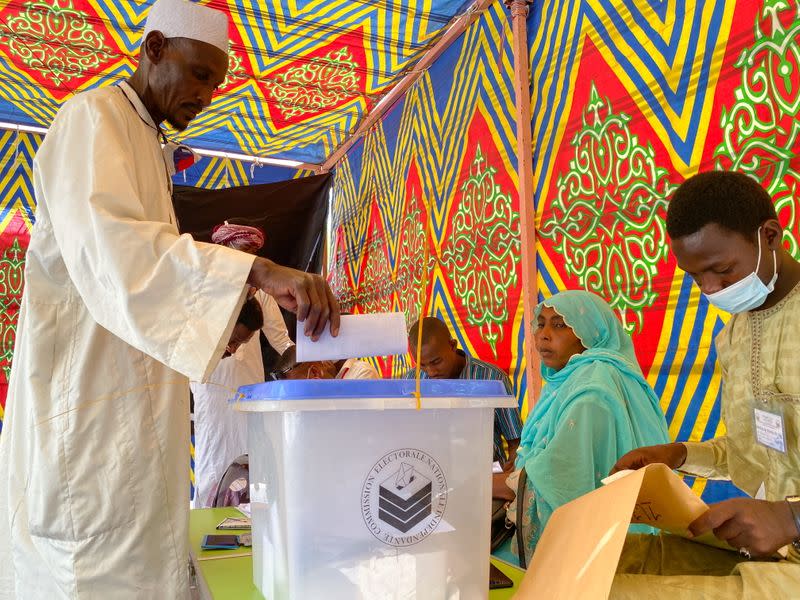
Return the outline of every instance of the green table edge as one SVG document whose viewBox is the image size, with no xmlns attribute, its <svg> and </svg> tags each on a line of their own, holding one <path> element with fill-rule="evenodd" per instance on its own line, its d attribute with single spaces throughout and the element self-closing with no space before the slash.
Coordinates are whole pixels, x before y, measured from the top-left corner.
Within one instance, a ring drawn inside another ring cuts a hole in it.
<svg viewBox="0 0 800 600">
<path fill-rule="evenodd" d="M 242 550 L 228 550 L 206 551 L 201 550 L 202 539 L 204 535 L 217 532 L 216 526 L 227 517 L 236 517 L 242 514 L 234 507 L 195 509 L 190 511 L 189 528 L 190 551 L 197 570 L 198 584 L 205 587 L 214 600 L 263 600 L 263 597 L 254 585 L 252 579 L 252 556 L 237 557 L 214 560 L 195 560 L 209 556 L 223 556 L 227 554 L 236 554 Z M 514 587 L 489 591 L 489 600 L 510 600 L 518 589 L 524 575 L 524 571 L 499 559 L 491 557 L 491 562 L 514 581 Z M 230 533 L 243 533 L 247 530 L 231 530 Z"/>
</svg>

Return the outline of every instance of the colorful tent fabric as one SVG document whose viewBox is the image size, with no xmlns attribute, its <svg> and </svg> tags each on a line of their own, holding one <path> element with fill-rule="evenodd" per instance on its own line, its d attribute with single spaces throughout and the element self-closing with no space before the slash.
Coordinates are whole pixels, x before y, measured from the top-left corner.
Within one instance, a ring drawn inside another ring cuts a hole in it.
<svg viewBox="0 0 800 600">
<path fill-rule="evenodd" d="M 464 350 L 509 370 L 518 396 L 524 396 L 520 259 L 521 255 L 513 87 L 513 66 L 507 10 L 498 1 L 447 51 L 394 108 L 336 168 L 331 228 L 330 280 L 346 307 L 357 312 L 404 311 L 409 328 L 422 312 L 442 317 Z M 378 361 L 385 375 L 401 373 L 411 364 L 408 356 Z M 424 258 L 426 244 L 429 248 L 427 265 Z"/>
<path fill-rule="evenodd" d="M 712 341 L 726 317 L 707 304 L 667 251 L 664 224 L 667 197 L 682 180 L 702 168 L 737 168 L 757 176 L 776 198 L 781 219 L 796 236 L 785 241 L 799 258 L 797 208 L 800 89 L 800 0 L 678 0 L 674 2 L 588 0 L 534 3 L 529 17 L 533 148 L 540 293 L 546 297 L 560 289 L 583 287 L 608 298 L 633 336 L 642 368 L 661 398 L 673 438 L 702 440 L 722 432 L 719 416 L 719 375 Z M 443 317 L 464 349 L 509 370 L 523 409 L 528 395 L 524 369 L 515 116 L 509 11 L 497 0 L 342 161 L 336 170 L 329 237 L 330 280 L 345 305 L 355 311 L 403 310 L 412 322 L 422 312 Z M 210 110 L 185 136 L 195 146 L 319 162 L 329 155 L 469 3 L 461 0 L 210 0 L 210 5 L 230 10 L 234 20 L 231 77 Z M 149 2 L 102 0 L 0 1 L 0 120 L 46 125 L 68 94 L 113 82 L 130 73 Z M 0 401 L 11 358 L 27 238 L 34 211 L 29 167 L 41 136 L 0 130 Z M 294 177 L 294 171 L 206 158 L 176 182 L 215 188 Z M 409 356 L 378 361 L 385 375 L 408 367 Z M 697 482 L 707 499 L 731 492 Z"/>
<path fill-rule="evenodd" d="M 720 168 L 746 171 L 765 185 L 777 201 L 780 217 L 794 237 L 786 236 L 787 247 L 799 258 L 797 216 L 800 86 L 800 1 L 753 0 L 662 3 L 569 0 L 558 3 L 536 3 L 530 22 L 533 135 L 542 291 L 545 296 L 565 287 L 580 286 L 603 295 L 616 308 L 635 341 L 638 358 L 661 400 L 673 438 L 699 440 L 723 433 L 719 409 L 720 376 L 712 340 L 727 318 L 705 301 L 668 251 L 664 220 L 669 194 L 695 171 Z"/>
<path fill-rule="evenodd" d="M 319 164 L 357 127 L 361 118 L 397 83 L 445 29 L 451 19 L 466 8 L 467 0 L 207 0 L 203 3 L 231 14 L 230 74 L 214 102 L 183 135 L 175 136 L 197 147 L 284 158 Z M 133 73 L 146 15 L 153 1 L 107 0 L 0 0 L 0 121 L 48 126 L 60 105 L 73 94 L 92 87 L 111 84 Z"/>
<path fill-rule="evenodd" d="M 681 181 L 699 169 L 728 168 L 743 170 L 761 180 L 777 200 L 780 217 L 794 235 L 785 241 L 798 259 L 797 191 L 800 175 L 798 111 L 800 106 L 800 2 L 763 0 L 651 2 L 647 1 L 569 0 L 534 3 L 529 20 L 534 175 L 540 297 L 565 288 L 585 288 L 608 299 L 633 337 L 643 371 L 660 396 L 673 439 L 705 439 L 720 434 L 719 375 L 712 341 L 727 317 L 708 305 L 668 252 L 664 221 L 668 197 Z M 406 98 L 338 168 L 331 255 L 331 282 L 357 312 L 395 307 L 415 318 L 425 297 L 427 312 L 444 318 L 464 349 L 510 370 L 523 408 L 527 399 L 521 345 L 525 332 L 519 299 L 520 264 L 502 251 L 512 247 L 518 229 L 512 92 L 507 44 L 509 34 L 508 15 L 495 3 Z M 729 487 L 698 481 L 694 487 L 709 500 L 737 493 Z M 425 242 L 430 247 L 429 289 L 419 294 Z M 380 364 L 386 373 L 404 368 L 410 357 Z"/>
</svg>

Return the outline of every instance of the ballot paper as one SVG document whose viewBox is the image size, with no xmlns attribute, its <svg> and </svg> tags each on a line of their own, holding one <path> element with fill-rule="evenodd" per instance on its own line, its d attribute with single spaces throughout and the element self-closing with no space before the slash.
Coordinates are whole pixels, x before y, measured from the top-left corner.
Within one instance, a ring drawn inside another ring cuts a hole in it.
<svg viewBox="0 0 800 600">
<path fill-rule="evenodd" d="M 604 480 L 606 485 L 558 508 L 551 517 L 541 537 L 526 575 L 515 598 L 525 600 L 534 598 L 604 600 L 608 597 L 630 522 L 645 524 L 679 535 L 688 536 L 688 525 L 708 510 L 708 506 L 665 464 L 651 464 L 641 469 L 617 474 Z M 729 548 L 710 533 L 695 540 Z"/>
<path fill-rule="evenodd" d="M 337 337 L 332 337 L 327 326 L 317 343 L 304 335 L 302 323 L 298 323 L 296 356 L 298 362 L 325 360 L 334 360 L 403 354 L 408 351 L 408 341 L 405 317 L 404 313 L 378 313 L 374 314 L 342 315 L 340 330 Z"/>
</svg>

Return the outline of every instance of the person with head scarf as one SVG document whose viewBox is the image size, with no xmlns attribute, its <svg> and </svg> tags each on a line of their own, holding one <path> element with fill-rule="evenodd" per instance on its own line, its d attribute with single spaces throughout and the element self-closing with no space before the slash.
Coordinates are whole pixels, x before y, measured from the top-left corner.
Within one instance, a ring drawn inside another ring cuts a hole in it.
<svg viewBox="0 0 800 600">
<path fill-rule="evenodd" d="M 255 335 L 233 349 L 230 360 L 221 360 L 206 382 L 192 381 L 190 385 L 194 400 L 195 467 L 194 508 L 211 508 L 220 481 L 229 466 L 237 457 L 248 453 L 246 414 L 228 408 L 228 401 L 241 386 L 264 382 L 265 374 L 261 348 L 261 333 L 276 352 L 281 356 L 294 345 L 279 307 L 273 298 L 260 290 L 250 289 L 250 300 L 260 306 L 264 318 Z M 265 234 L 260 228 L 234 223 L 230 220 L 216 226 L 212 231 L 211 242 L 251 254 L 259 253 L 265 242 Z"/>
<path fill-rule="evenodd" d="M 265 242 L 265 237 L 264 233 L 260 228 L 241 224 L 230 223 L 227 221 L 213 228 L 211 239 L 213 243 L 223 245 L 234 249 L 252 254 L 257 253 L 263 246 Z"/>
<path fill-rule="evenodd" d="M 534 333 L 536 348 L 541 358 L 541 371 L 545 384 L 541 397 L 526 420 L 517 454 L 516 467 L 524 470 L 527 480 L 523 498 L 518 495 L 516 502 L 522 502 L 524 511 L 523 523 L 517 523 L 517 535 L 522 535 L 526 554 L 533 551 L 553 511 L 562 505 L 598 487 L 618 458 L 635 447 L 668 442 L 667 426 L 656 395 L 644 378 L 636 359 L 632 342 L 608 304 L 598 296 L 581 290 L 559 292 L 536 307 Z M 517 479 L 518 471 L 508 480 L 513 484 Z"/>
<path fill-rule="evenodd" d="M 149 9 L 135 72 L 123 82 L 79 93 L 62 104 L 35 156 L 32 175 L 37 208 L 25 265 L 25 282 L 0 445 L 0 598 L 188 598 L 189 380 L 206 380 L 221 359 L 250 285 L 273 295 L 284 308 L 296 310 L 307 334 L 317 339 L 329 322 L 334 336 L 338 329 L 338 304 L 322 278 L 277 265 L 271 261 L 222 246 L 199 242 L 179 233 L 171 198 L 172 174 L 187 163 L 188 153 L 166 140 L 162 122 L 181 132 L 211 103 L 214 92 L 226 80 L 230 25 L 228 15 L 196 1 L 156 0 Z"/>
</svg>

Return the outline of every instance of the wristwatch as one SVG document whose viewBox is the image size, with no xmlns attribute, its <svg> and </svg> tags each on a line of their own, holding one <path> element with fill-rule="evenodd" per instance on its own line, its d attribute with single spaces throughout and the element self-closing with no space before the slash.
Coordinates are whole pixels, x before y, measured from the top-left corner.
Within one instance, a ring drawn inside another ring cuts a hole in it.
<svg viewBox="0 0 800 600">
<path fill-rule="evenodd" d="M 791 510 L 798 533 L 798 537 L 791 543 L 797 552 L 800 552 L 800 495 L 792 495 L 785 498 Z"/>
</svg>

